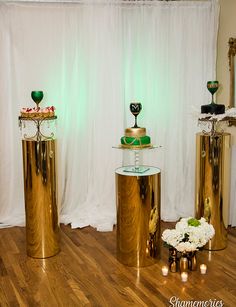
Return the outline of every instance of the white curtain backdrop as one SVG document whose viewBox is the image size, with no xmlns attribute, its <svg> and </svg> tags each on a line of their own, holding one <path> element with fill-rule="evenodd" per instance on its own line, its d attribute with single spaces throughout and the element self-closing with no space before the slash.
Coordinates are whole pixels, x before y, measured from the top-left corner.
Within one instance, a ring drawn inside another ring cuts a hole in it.
<svg viewBox="0 0 236 307">
<path fill-rule="evenodd" d="M 162 219 L 172 221 L 194 213 L 195 132 L 197 131 L 197 120 L 191 116 L 193 108 L 200 110 L 200 105 L 208 103 L 210 99 L 206 89 L 206 81 L 215 78 L 216 48 L 219 8 L 218 1 L 181 1 L 171 2 L 149 1 L 102 1 L 80 1 L 76 3 L 13 3 L 0 3 L 0 183 L 0 226 L 24 225 L 24 203 L 21 143 L 17 118 L 22 107 L 34 105 L 30 97 L 31 90 L 43 90 L 45 95 L 42 106 L 55 105 L 58 118 L 58 188 L 61 223 L 71 223 L 72 227 L 94 226 L 99 230 L 110 230 L 116 221 L 115 182 L 114 170 L 122 164 L 122 151 L 111 147 L 119 143 L 125 128 L 133 125 L 134 119 L 129 110 L 129 103 L 134 100 L 142 103 L 143 109 L 138 119 L 139 126 L 145 126 L 154 144 L 162 145 L 162 149 L 151 150 L 143 155 L 143 162 L 160 167 L 162 174 Z"/>
</svg>

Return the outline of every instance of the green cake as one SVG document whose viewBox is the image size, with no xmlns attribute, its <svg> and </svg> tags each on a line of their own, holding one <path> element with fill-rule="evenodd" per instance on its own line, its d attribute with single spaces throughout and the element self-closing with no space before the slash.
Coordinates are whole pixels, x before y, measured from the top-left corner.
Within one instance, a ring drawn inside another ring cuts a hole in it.
<svg viewBox="0 0 236 307">
<path fill-rule="evenodd" d="M 131 128 L 129 128 L 125 129 L 125 135 L 121 137 L 121 146 L 125 148 L 129 148 L 133 149 L 138 148 L 143 148 L 150 147 L 151 145 L 151 140 L 150 136 L 147 136 L 146 133 L 146 128 L 142 128 L 138 127 L 137 128 L 133 127 Z"/>
</svg>

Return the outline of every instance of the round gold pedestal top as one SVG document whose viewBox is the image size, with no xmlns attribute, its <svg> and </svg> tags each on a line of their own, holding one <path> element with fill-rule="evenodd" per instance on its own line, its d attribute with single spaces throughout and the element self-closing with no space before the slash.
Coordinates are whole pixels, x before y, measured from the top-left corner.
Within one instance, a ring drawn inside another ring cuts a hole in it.
<svg viewBox="0 0 236 307">
<path fill-rule="evenodd" d="M 143 166 L 142 164 L 142 167 L 144 167 L 148 168 L 148 170 L 142 173 L 134 172 L 125 172 L 125 169 L 128 168 L 134 167 L 135 169 L 135 166 L 131 166 L 120 167 L 115 170 L 115 173 L 120 175 L 129 176 L 149 176 L 154 175 L 162 172 L 161 171 L 159 168 L 151 166 Z"/>
<path fill-rule="evenodd" d="M 141 137 L 146 136 L 146 128 L 140 128 L 142 127 L 136 128 L 130 127 L 132 128 L 126 128 L 125 131 L 125 136 L 128 137 Z"/>
</svg>

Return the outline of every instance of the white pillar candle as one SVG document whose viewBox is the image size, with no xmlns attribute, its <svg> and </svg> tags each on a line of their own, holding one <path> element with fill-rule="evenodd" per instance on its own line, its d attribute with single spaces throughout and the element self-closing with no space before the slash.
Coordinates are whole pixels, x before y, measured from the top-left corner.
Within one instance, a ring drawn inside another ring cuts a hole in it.
<svg viewBox="0 0 236 307">
<path fill-rule="evenodd" d="M 167 266 L 163 266 L 162 269 L 162 274 L 163 276 L 167 276 L 168 274 L 168 267 Z"/>
<path fill-rule="evenodd" d="M 207 268 L 208 267 L 204 264 L 201 264 L 200 266 L 200 270 L 201 274 L 206 274 Z"/>
<path fill-rule="evenodd" d="M 182 272 L 181 274 L 181 278 L 182 282 L 187 282 L 188 278 L 188 273 L 186 272 Z"/>
</svg>

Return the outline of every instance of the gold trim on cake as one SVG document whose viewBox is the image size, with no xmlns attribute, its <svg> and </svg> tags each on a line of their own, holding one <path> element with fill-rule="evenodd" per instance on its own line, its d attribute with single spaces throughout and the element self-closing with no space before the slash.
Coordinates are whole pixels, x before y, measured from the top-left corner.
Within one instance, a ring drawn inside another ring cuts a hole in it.
<svg viewBox="0 0 236 307">
<path fill-rule="evenodd" d="M 135 128 L 131 127 L 133 128 L 126 128 L 125 131 L 125 136 L 128 137 L 141 137 L 146 136 L 146 128 Z"/>
<path fill-rule="evenodd" d="M 152 147 L 154 145 L 149 144 L 139 145 L 129 145 L 121 144 L 121 147 L 129 149 L 139 149 Z"/>
</svg>

